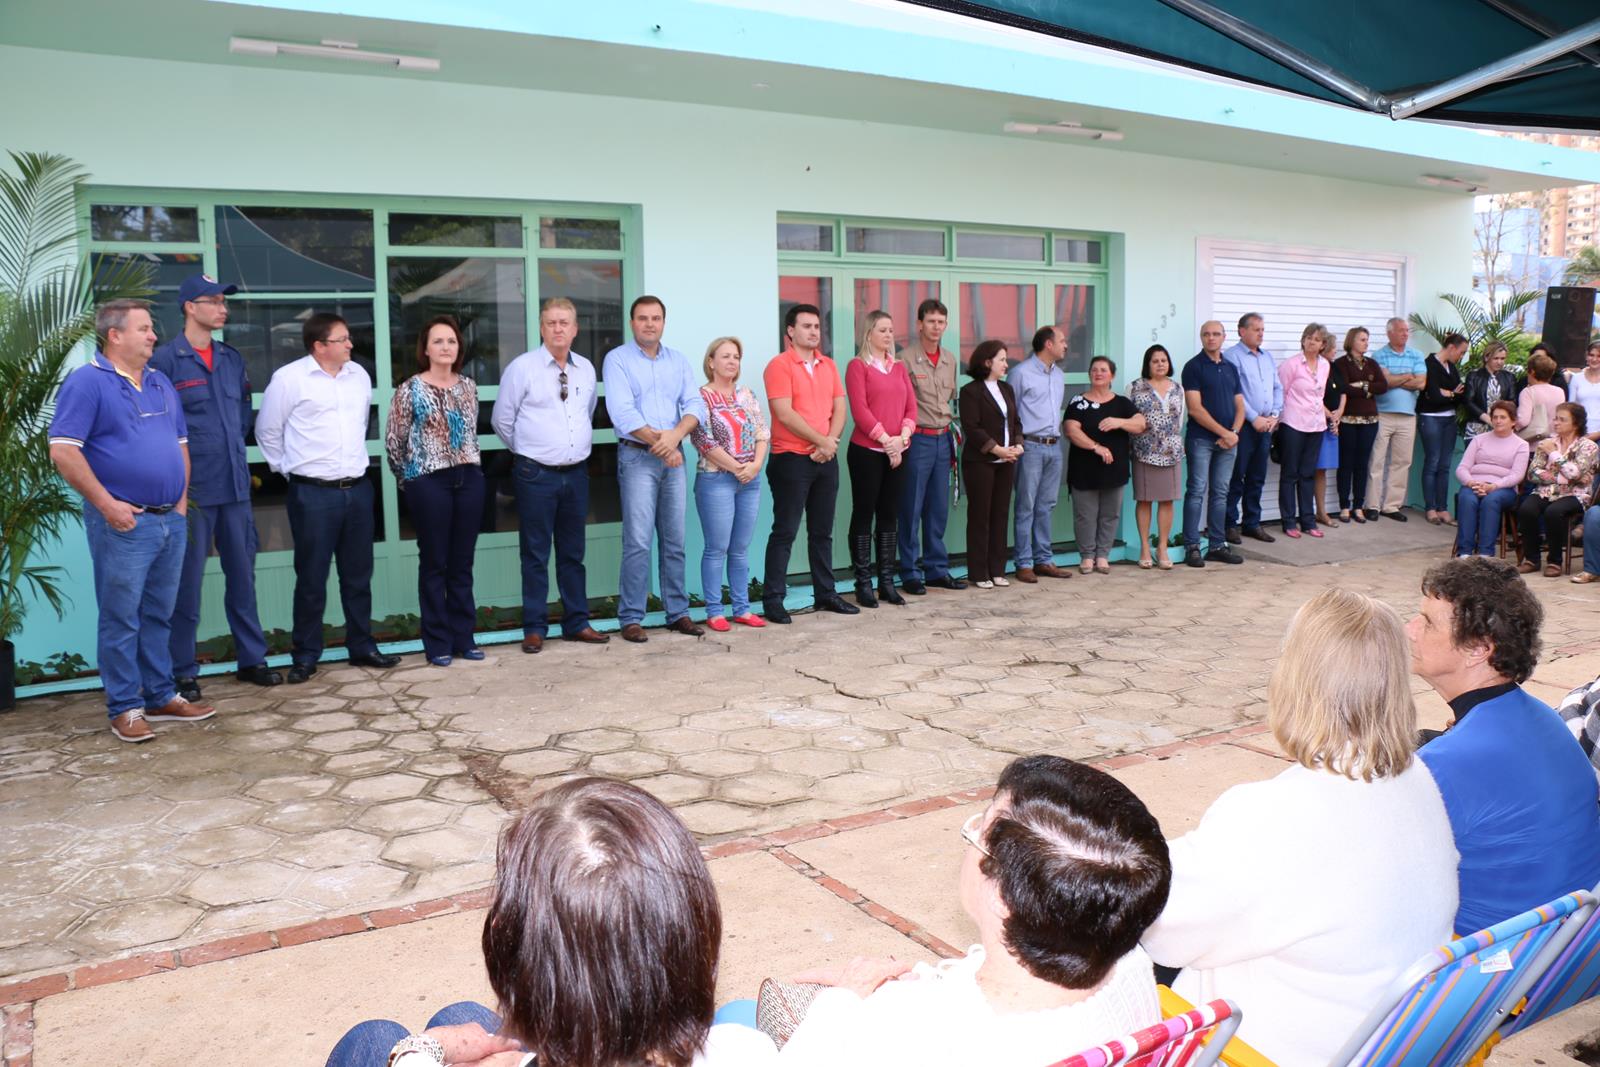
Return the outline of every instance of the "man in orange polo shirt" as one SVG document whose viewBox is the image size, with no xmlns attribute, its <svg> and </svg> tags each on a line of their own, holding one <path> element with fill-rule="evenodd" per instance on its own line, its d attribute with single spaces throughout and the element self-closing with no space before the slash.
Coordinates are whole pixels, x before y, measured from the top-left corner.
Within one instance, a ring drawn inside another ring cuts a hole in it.
<svg viewBox="0 0 1600 1067">
<path fill-rule="evenodd" d="M 792 620 L 782 604 L 787 590 L 787 568 L 803 514 L 806 522 L 809 558 L 816 608 L 848 615 L 858 614 L 860 609 L 840 599 L 835 590 L 832 556 L 832 537 L 839 480 L 837 448 L 845 427 L 847 404 L 844 388 L 835 363 L 820 352 L 821 313 L 813 304 L 791 306 L 785 317 L 785 334 L 790 347 L 766 366 L 763 380 L 772 411 L 771 454 L 766 473 L 773 498 L 774 524 L 767 543 L 763 592 L 764 610 L 767 621 L 786 624 Z"/>
</svg>

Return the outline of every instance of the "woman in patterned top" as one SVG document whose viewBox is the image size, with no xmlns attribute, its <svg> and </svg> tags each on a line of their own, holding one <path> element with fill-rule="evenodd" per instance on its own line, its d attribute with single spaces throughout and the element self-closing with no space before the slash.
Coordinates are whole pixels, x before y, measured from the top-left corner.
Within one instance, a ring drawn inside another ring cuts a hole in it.
<svg viewBox="0 0 1600 1067">
<path fill-rule="evenodd" d="M 1517 570 L 1527 574 L 1540 570 L 1541 534 L 1548 543 L 1546 577 L 1559 577 L 1571 523 L 1580 517 L 1589 503 L 1600 452 L 1596 442 L 1587 438 L 1587 415 L 1581 404 L 1564 402 L 1556 406 L 1551 421 L 1552 435 L 1536 443 L 1528 478 L 1534 488 L 1517 509 L 1525 556 Z"/>
<path fill-rule="evenodd" d="M 422 640 L 429 663 L 447 667 L 454 656 L 476 661 L 485 658 L 474 639 L 476 615 L 473 591 L 473 567 L 477 537 L 482 523 L 485 489 L 476 430 L 478 401 L 476 382 L 459 373 L 465 354 L 459 328 L 452 316 L 439 316 L 428 322 L 417 338 L 418 372 L 395 389 L 390 409 L 386 442 L 387 459 L 398 480 L 417 536 L 419 602 Z"/>
<path fill-rule="evenodd" d="M 1129 396 L 1139 413 L 1145 417 L 1146 430 L 1133 438 L 1133 485 L 1136 504 L 1136 526 L 1140 539 L 1139 567 L 1149 569 L 1152 565 L 1149 533 L 1152 503 L 1156 504 L 1158 535 L 1155 564 L 1164 570 L 1173 568 L 1168 553 L 1176 497 L 1181 493 L 1180 472 L 1184 452 L 1182 421 L 1185 406 L 1184 391 L 1173 379 L 1170 353 L 1161 345 L 1152 345 L 1145 351 L 1140 378 L 1131 385 Z"/>
<path fill-rule="evenodd" d="M 736 386 L 742 360 L 742 343 L 736 337 L 720 337 L 709 344 L 702 367 L 709 383 L 700 390 L 708 415 L 691 433 L 691 439 L 700 456 L 694 486 L 695 500 L 704 539 L 701 568 L 703 594 L 707 607 L 707 625 L 717 633 L 732 629 L 723 610 L 722 586 L 725 567 L 734 622 L 758 628 L 766 623 L 750 611 L 748 596 L 749 578 L 748 551 L 756 520 L 760 493 L 759 475 L 768 451 L 769 432 L 758 402 L 750 388 Z"/>
</svg>

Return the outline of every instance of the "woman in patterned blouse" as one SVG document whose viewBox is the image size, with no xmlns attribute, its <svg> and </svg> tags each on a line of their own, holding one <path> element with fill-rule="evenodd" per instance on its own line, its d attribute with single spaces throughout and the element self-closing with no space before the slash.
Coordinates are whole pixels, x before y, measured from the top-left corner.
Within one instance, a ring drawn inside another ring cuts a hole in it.
<svg viewBox="0 0 1600 1067">
<path fill-rule="evenodd" d="M 1150 534 L 1152 503 L 1156 505 L 1158 535 L 1155 565 L 1165 570 L 1173 567 L 1168 552 L 1174 514 L 1174 502 L 1181 491 L 1180 466 L 1184 453 L 1182 422 L 1185 406 L 1184 391 L 1173 378 L 1171 356 L 1162 345 L 1151 345 L 1144 355 L 1141 377 L 1131 385 L 1129 396 L 1139 413 L 1145 417 L 1146 430 L 1133 438 L 1133 483 L 1136 506 L 1136 525 L 1140 540 L 1140 568 L 1148 569 L 1152 566 Z"/>
<path fill-rule="evenodd" d="M 1587 413 L 1581 404 L 1566 402 L 1557 405 L 1551 420 L 1552 434 L 1536 444 L 1528 479 L 1534 488 L 1517 509 L 1525 558 L 1518 568 L 1523 574 L 1540 570 L 1541 534 L 1548 543 L 1546 577 L 1558 577 L 1562 572 L 1562 561 L 1572 522 L 1581 516 L 1589 501 L 1600 453 L 1600 446 L 1587 438 Z"/>
<path fill-rule="evenodd" d="M 722 591 L 725 568 L 734 622 L 757 628 L 764 626 L 764 620 L 750 612 L 748 550 L 756 522 L 760 492 L 759 475 L 768 451 L 769 432 L 753 391 L 736 385 L 742 360 L 742 343 L 736 337 L 719 337 L 708 346 L 702 367 L 709 383 L 700 390 L 708 415 L 691 433 L 691 439 L 700 456 L 694 487 L 696 506 L 704 539 L 701 568 L 703 594 L 707 607 L 707 626 L 716 632 L 726 632 L 732 628 L 724 614 Z"/>
<path fill-rule="evenodd" d="M 477 435 L 478 396 L 475 381 L 459 373 L 465 354 L 459 328 L 452 316 L 440 316 L 428 322 L 417 338 L 418 371 L 395 390 L 390 408 L 386 444 L 388 462 L 399 482 L 417 538 L 421 638 L 429 663 L 447 667 L 454 656 L 475 661 L 485 658 L 474 639 L 476 616 L 473 588 L 473 567 L 477 537 L 482 523 L 485 492 Z"/>
</svg>

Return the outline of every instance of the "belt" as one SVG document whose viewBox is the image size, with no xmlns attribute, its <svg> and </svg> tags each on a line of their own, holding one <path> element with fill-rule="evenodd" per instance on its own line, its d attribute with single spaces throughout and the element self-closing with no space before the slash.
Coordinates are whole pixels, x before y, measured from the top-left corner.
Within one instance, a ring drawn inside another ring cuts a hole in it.
<svg viewBox="0 0 1600 1067">
<path fill-rule="evenodd" d="M 558 473 L 564 473 L 586 468 L 588 460 L 582 460 L 568 465 L 556 465 L 546 464 L 526 456 L 519 455 L 518 458 L 545 470 Z"/>
<path fill-rule="evenodd" d="M 358 477 L 330 480 L 321 479 L 295 474 L 289 474 L 289 481 L 297 483 L 332 489 L 346 489 L 354 486 L 364 481 L 365 477 Z"/>
<path fill-rule="evenodd" d="M 1060 436 L 1046 436 L 1028 435 L 1024 434 L 1024 440 L 1048 446 L 1057 444 L 1060 440 Z"/>
<path fill-rule="evenodd" d="M 621 445 L 649 452 L 651 447 L 635 440 L 619 437 L 617 442 Z"/>
<path fill-rule="evenodd" d="M 175 508 L 177 504 L 171 504 L 158 506 L 141 504 L 118 497 L 113 496 L 113 498 L 140 510 L 145 513 L 158 515 L 172 512 Z"/>
<path fill-rule="evenodd" d="M 919 426 L 915 428 L 915 434 L 930 436 L 941 436 L 949 432 L 948 427 L 944 428 L 929 428 Z"/>
</svg>

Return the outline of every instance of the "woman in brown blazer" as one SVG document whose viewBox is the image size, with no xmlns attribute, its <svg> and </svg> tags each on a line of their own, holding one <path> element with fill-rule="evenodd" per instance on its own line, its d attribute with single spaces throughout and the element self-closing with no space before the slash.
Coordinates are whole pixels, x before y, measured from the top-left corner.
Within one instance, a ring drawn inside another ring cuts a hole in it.
<svg viewBox="0 0 1600 1067">
<path fill-rule="evenodd" d="M 974 348 L 967 371 L 974 380 L 959 390 L 958 409 L 965 442 L 962 453 L 962 469 L 967 491 L 967 552 L 969 575 L 980 590 L 1010 585 L 1004 575 L 1007 556 L 1007 534 L 1010 524 L 1010 501 L 1015 479 L 1016 463 L 1023 450 L 1022 426 L 1012 386 L 1001 380 L 1008 367 L 1008 355 L 1003 342 L 987 339 Z"/>
</svg>

